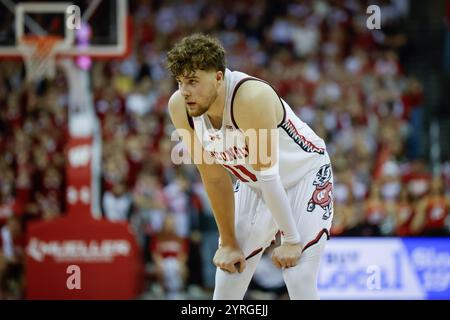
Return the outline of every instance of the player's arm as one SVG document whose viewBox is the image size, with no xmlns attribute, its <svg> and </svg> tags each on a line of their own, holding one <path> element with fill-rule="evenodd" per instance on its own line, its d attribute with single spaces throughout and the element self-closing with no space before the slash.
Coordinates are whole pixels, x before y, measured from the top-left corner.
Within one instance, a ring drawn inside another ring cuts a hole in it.
<svg viewBox="0 0 450 320">
<path fill-rule="evenodd" d="M 283 117 L 283 110 L 279 98 L 270 86 L 260 81 L 247 81 L 239 88 L 234 101 L 234 117 L 239 128 L 245 132 L 249 130 L 255 130 L 257 135 L 247 135 L 247 141 L 250 155 L 255 154 L 253 167 L 257 172 L 258 183 L 264 200 L 280 230 L 282 235 L 282 246 L 274 251 L 273 261 L 277 267 L 291 267 L 296 265 L 301 253 L 300 238 L 286 192 L 281 182 L 278 170 L 278 131 L 277 126 Z"/>
<path fill-rule="evenodd" d="M 172 96 L 169 101 L 169 113 L 173 123 L 180 134 L 187 149 L 198 169 L 207 194 L 209 199 L 219 232 L 221 245 L 214 259 L 216 266 L 231 272 L 242 271 L 245 267 L 245 259 L 237 243 L 235 235 L 234 201 L 234 197 L 232 181 L 230 175 L 221 165 L 214 163 L 214 159 L 207 153 L 204 150 L 194 131 L 189 124 L 183 99 L 178 90 Z M 240 270 L 235 269 L 237 264 Z"/>
</svg>

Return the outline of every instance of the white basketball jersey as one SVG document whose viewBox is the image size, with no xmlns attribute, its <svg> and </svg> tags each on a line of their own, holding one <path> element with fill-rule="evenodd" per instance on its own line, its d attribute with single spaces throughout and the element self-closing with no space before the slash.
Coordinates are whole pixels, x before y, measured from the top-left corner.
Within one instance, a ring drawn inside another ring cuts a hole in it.
<svg viewBox="0 0 450 320">
<path fill-rule="evenodd" d="M 221 129 L 214 129 L 206 113 L 198 117 L 193 117 L 194 130 L 203 147 L 216 161 L 223 166 L 238 179 L 258 189 L 257 177 L 250 163 L 249 149 L 245 141 L 245 136 L 236 124 L 233 114 L 233 100 L 240 85 L 246 81 L 253 80 L 264 81 L 241 72 L 226 69 L 225 76 L 226 89 L 225 104 Z M 298 118 L 287 103 L 280 98 L 284 111 L 284 118 L 278 126 L 278 145 L 279 173 L 284 187 L 289 188 L 295 184 L 308 173 L 318 168 L 328 158 L 324 141 L 313 132 L 308 125 Z"/>
</svg>

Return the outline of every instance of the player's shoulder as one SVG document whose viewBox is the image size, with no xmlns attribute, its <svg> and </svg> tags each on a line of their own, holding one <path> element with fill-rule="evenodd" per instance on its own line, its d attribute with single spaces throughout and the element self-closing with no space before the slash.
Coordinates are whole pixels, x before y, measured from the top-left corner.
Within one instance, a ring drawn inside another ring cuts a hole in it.
<svg viewBox="0 0 450 320">
<path fill-rule="evenodd" d="M 184 108 L 184 100 L 179 90 L 176 90 L 171 96 L 169 99 L 168 104 L 169 112 L 172 114 L 176 114 L 183 110 Z"/>
<path fill-rule="evenodd" d="M 273 89 L 268 83 L 256 79 L 243 82 L 237 90 L 233 102 L 233 108 L 235 113 L 252 115 L 259 114 L 261 115 L 262 112 L 269 111 L 273 109 L 273 103 L 279 103 L 278 97 L 276 93 Z"/>
<path fill-rule="evenodd" d="M 239 102 L 252 102 L 255 100 L 262 99 L 273 94 L 273 90 L 269 84 L 256 78 L 250 78 L 242 83 L 236 91 L 235 95 L 235 99 Z"/>
<path fill-rule="evenodd" d="M 169 114 L 176 128 L 192 128 L 192 126 L 189 122 L 186 111 L 185 106 L 185 102 L 179 90 L 178 90 L 173 93 L 169 99 L 168 104 Z"/>
<path fill-rule="evenodd" d="M 176 90 L 171 96 L 169 99 L 168 104 L 169 113 L 173 120 L 177 122 L 185 120 L 187 116 L 186 117 L 185 103 L 184 99 L 179 90 Z"/>
</svg>

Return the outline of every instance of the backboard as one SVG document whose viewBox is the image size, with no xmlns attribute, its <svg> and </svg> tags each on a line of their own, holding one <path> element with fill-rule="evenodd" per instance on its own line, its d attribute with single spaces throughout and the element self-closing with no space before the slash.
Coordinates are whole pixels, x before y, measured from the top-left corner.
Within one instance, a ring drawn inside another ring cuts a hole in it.
<svg viewBox="0 0 450 320">
<path fill-rule="evenodd" d="M 129 51 L 128 30 L 128 0 L 84 0 L 54 1 L 50 0 L 44 1 L 26 1 L 0 0 L 0 58 L 19 58 L 24 55 L 20 48 L 22 39 L 32 36 L 54 36 L 61 37 L 61 42 L 55 49 L 54 54 L 59 57 L 82 56 L 90 56 L 94 58 L 119 58 L 126 55 Z M 74 5 L 79 9 L 81 21 L 88 24 L 90 28 L 89 43 L 80 43 L 77 39 L 78 29 L 67 23 L 68 19 L 73 22 L 73 18 L 76 11 L 67 8 Z"/>
</svg>

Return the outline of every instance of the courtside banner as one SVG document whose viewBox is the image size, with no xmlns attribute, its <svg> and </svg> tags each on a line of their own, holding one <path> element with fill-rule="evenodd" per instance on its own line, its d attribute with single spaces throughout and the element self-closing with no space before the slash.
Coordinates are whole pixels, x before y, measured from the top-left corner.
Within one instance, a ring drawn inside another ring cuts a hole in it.
<svg viewBox="0 0 450 320">
<path fill-rule="evenodd" d="M 72 215 L 63 218 L 59 218 L 49 222 L 40 222 L 32 223 L 27 234 L 26 259 L 26 299 L 135 299 L 140 293 L 143 271 L 138 248 L 134 236 L 126 223 L 113 223 L 108 221 L 80 218 L 85 215 Z"/>
<path fill-rule="evenodd" d="M 359 238 L 334 238 L 328 242 L 321 264 L 318 283 L 320 299 L 450 299 L 450 238 Z"/>
</svg>

